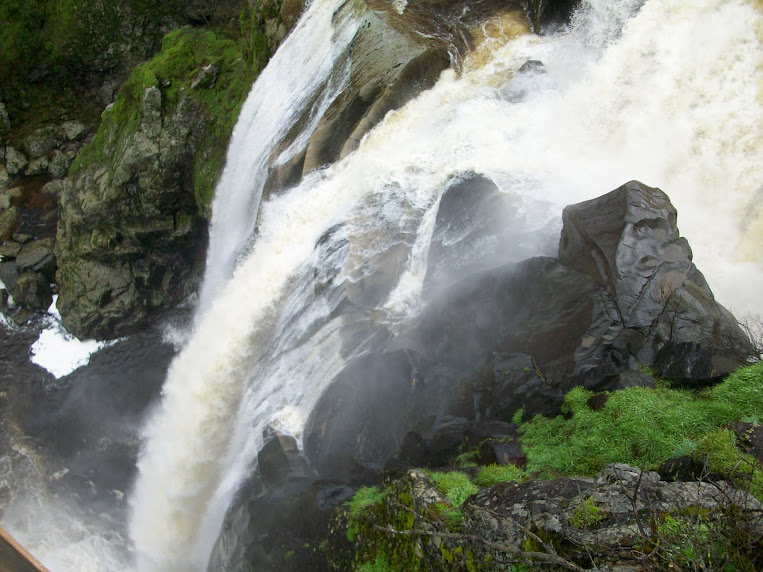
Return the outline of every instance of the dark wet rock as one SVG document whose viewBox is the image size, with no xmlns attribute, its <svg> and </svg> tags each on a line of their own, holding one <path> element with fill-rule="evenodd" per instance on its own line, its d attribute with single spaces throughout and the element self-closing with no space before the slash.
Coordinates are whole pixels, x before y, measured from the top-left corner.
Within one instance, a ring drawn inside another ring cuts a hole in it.
<svg viewBox="0 0 763 572">
<path fill-rule="evenodd" d="M 6 240 L 10 239 L 20 226 L 22 221 L 21 212 L 17 207 L 13 206 L 0 213 L 0 240 Z"/>
<path fill-rule="evenodd" d="M 11 292 L 15 302 L 20 305 L 33 309 L 44 310 L 48 308 L 52 301 L 52 293 L 49 281 L 43 277 L 40 273 L 29 271 L 24 271 L 19 276 L 14 287 Z"/>
<path fill-rule="evenodd" d="M 591 327 L 583 338 L 576 354 L 576 373 L 588 374 L 589 384 L 595 385 L 591 372 L 608 360 L 619 363 L 618 369 L 626 369 L 625 364 L 650 363 L 667 341 L 680 342 L 693 341 L 734 358 L 734 353 L 744 354 L 750 342 L 731 314 L 716 302 L 703 276 L 692 262 L 691 250 L 685 239 L 679 236 L 676 211 L 664 192 L 633 181 L 599 198 L 566 207 L 563 214 L 563 227 L 559 250 L 559 262 L 590 277 L 604 288 L 595 299 Z M 609 375 L 614 372 L 603 370 L 601 375 Z"/>
<path fill-rule="evenodd" d="M 744 365 L 742 361 L 731 358 L 719 352 L 692 342 L 667 342 L 656 355 L 653 366 L 658 375 L 684 386 L 700 387 L 718 381 L 736 369 Z"/>
<path fill-rule="evenodd" d="M 487 439 L 506 439 L 513 440 L 518 438 L 517 425 L 508 422 L 494 420 L 470 423 L 466 430 L 464 444 L 468 447 L 476 446 L 483 441 Z"/>
<path fill-rule="evenodd" d="M 545 66 L 541 61 L 537 60 L 528 60 L 519 68 L 518 73 L 547 73 Z"/>
<path fill-rule="evenodd" d="M 553 31 L 567 23 L 574 9 L 578 4 L 578 0 L 530 0 L 526 4 L 535 32 L 541 34 L 549 30 Z"/>
<path fill-rule="evenodd" d="M 4 164 L 0 164 L 0 190 L 5 189 L 8 185 L 11 179 L 9 174 Z M 3 207 L 6 208 L 8 207 Z"/>
<path fill-rule="evenodd" d="M 411 355 L 404 351 L 396 351 L 388 354 L 372 355 L 351 361 L 338 376 L 316 405 L 306 425 L 304 432 L 305 453 L 321 477 L 348 483 L 361 482 L 378 473 L 386 462 L 396 453 L 408 429 L 406 421 L 407 413 L 416 384 L 416 370 Z"/>
<path fill-rule="evenodd" d="M 513 465 L 522 468 L 526 465 L 527 459 L 522 450 L 521 443 L 517 440 L 510 441 L 489 439 L 482 442 L 479 446 L 479 460 L 481 465 L 488 465 L 492 464 L 503 465 Z"/>
<path fill-rule="evenodd" d="M 53 178 L 60 179 L 66 176 L 73 159 L 66 152 L 58 150 L 51 151 L 51 155 L 47 165 L 47 171 Z"/>
<path fill-rule="evenodd" d="M 690 455 L 682 455 L 684 456 L 675 457 L 668 459 L 661 464 L 657 470 L 661 479 L 667 482 L 682 481 L 690 481 L 708 477 L 708 472 L 707 468 L 703 462 L 696 459 Z"/>
<path fill-rule="evenodd" d="M 274 434 L 265 444 L 258 454 L 258 463 L 264 487 L 270 488 L 278 486 L 291 479 L 308 478 L 314 477 L 306 460 L 299 449 L 296 439 L 290 435 Z"/>
<path fill-rule="evenodd" d="M 536 413 L 552 414 L 556 412 L 560 404 L 561 395 L 559 391 L 552 388 L 547 384 L 538 366 L 529 355 L 521 353 L 495 354 L 493 365 L 493 379 L 483 399 L 485 404 L 484 412 L 487 417 L 501 419 L 508 419 L 520 409 L 525 409 L 525 414 L 529 417 Z"/>
<path fill-rule="evenodd" d="M 465 275 L 503 264 L 512 259 L 523 258 L 512 231 L 519 226 L 515 218 L 516 205 L 508 194 L 501 193 L 493 181 L 476 173 L 466 173 L 453 180 L 443 192 L 438 209 L 428 255 L 427 272 L 424 283 L 425 294 L 433 295 L 451 286 Z"/>
</svg>

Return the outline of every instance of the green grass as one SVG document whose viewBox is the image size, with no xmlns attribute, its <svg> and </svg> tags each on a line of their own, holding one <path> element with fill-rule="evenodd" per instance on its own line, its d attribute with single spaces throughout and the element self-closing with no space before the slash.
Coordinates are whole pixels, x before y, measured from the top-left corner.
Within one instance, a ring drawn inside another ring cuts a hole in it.
<svg viewBox="0 0 763 572">
<path fill-rule="evenodd" d="M 362 487 L 358 489 L 352 499 L 346 503 L 349 509 L 350 517 L 358 518 L 365 509 L 374 504 L 381 502 L 384 498 L 384 494 L 377 485 L 370 487 Z"/>
<path fill-rule="evenodd" d="M 455 508 L 460 507 L 467 498 L 478 491 L 478 488 L 465 473 L 458 471 L 445 472 L 431 471 L 426 471 L 436 486 L 452 503 Z"/>
<path fill-rule="evenodd" d="M 520 482 L 526 480 L 526 475 L 523 470 L 513 465 L 505 465 L 501 466 L 492 464 L 482 467 L 479 471 L 474 481 L 478 486 L 485 487 L 490 487 L 502 482 L 516 481 Z"/>
<path fill-rule="evenodd" d="M 737 371 L 716 387 L 697 393 L 682 390 L 633 388 L 613 392 L 601 411 L 592 411 L 585 403 L 593 394 L 581 388 L 574 388 L 565 399 L 564 410 L 570 418 L 559 416 L 552 419 L 537 416 L 520 427 L 524 450 L 528 460 L 527 470 L 545 478 L 572 474 L 593 475 L 611 462 L 624 462 L 652 470 L 668 458 L 696 450 L 700 454 L 699 442 L 707 435 L 730 421 L 743 419 L 754 420 L 763 417 L 763 364 L 756 364 Z"/>
</svg>

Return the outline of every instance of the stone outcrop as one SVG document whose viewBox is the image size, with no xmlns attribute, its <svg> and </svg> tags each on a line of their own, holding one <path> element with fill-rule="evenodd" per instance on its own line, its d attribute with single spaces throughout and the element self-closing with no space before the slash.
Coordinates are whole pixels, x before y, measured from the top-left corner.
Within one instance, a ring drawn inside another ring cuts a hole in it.
<svg viewBox="0 0 763 572">
<path fill-rule="evenodd" d="M 706 357 L 706 367 L 690 369 L 697 383 L 710 382 L 745 360 L 749 340 L 729 313 L 713 299 L 711 291 L 691 260 L 690 246 L 678 233 L 675 210 L 663 192 L 633 181 L 600 198 L 566 208 L 558 259 L 535 258 L 475 274 L 432 299 L 415 326 L 388 338 L 377 351 L 350 361 L 315 407 L 305 430 L 305 451 L 320 473 L 347 482 L 358 481 L 390 460 L 405 441 L 426 444 L 434 428 L 449 416 L 478 421 L 492 419 L 507 421 L 521 408 L 527 417 L 538 413 L 557 415 L 564 394 L 575 385 L 599 391 L 636 386 L 654 386 L 654 380 L 638 370 L 641 365 L 658 365 L 657 355 L 674 365 L 689 338 Z"/>
<path fill-rule="evenodd" d="M 140 127 L 124 141 L 108 164 L 96 163 L 73 177 L 63 189 L 56 247 L 58 261 L 59 309 L 67 329 L 76 335 L 105 338 L 122 335 L 144 324 L 152 310 L 178 301 L 190 291 L 193 271 L 204 229 L 193 194 L 192 175 L 193 155 L 205 122 L 198 107 L 182 93 L 180 103 L 169 113 L 164 113 L 160 88 L 154 86 L 146 89 L 143 95 Z"/>
<path fill-rule="evenodd" d="M 594 478 L 562 478 L 549 481 L 507 482 L 483 489 L 468 498 L 458 510 L 425 472 L 412 470 L 386 483 L 378 501 L 354 516 L 340 510 L 332 522 L 328 548 L 324 552 L 330 570 L 348 570 L 383 559 L 394 569 L 408 569 L 406 562 L 413 562 L 427 570 L 474 570 L 488 562 L 491 570 L 511 570 L 513 564 L 520 563 L 539 569 L 553 569 L 557 565 L 567 569 L 652 570 L 656 560 L 675 542 L 679 550 L 686 541 L 696 543 L 694 550 L 702 550 L 704 542 L 709 546 L 733 529 L 754 539 L 761 532 L 760 503 L 754 498 L 726 483 L 663 481 L 657 474 L 621 464 L 607 466 Z M 699 527 L 708 532 L 715 525 L 715 531 L 694 537 L 691 531 Z M 737 520 L 724 521 L 722 515 L 737 514 Z M 718 516 L 717 522 L 708 516 L 711 512 Z M 679 530 L 682 525 L 685 537 L 681 539 Z"/>
</svg>

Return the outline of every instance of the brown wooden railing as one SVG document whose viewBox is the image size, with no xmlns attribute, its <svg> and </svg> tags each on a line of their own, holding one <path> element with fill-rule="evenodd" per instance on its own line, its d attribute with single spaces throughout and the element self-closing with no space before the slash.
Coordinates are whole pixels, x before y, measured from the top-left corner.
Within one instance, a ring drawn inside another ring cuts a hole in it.
<svg viewBox="0 0 763 572">
<path fill-rule="evenodd" d="M 4 529 L 0 526 L 0 572 L 49 572 L 47 568 L 44 566 L 35 558 Z"/>
</svg>

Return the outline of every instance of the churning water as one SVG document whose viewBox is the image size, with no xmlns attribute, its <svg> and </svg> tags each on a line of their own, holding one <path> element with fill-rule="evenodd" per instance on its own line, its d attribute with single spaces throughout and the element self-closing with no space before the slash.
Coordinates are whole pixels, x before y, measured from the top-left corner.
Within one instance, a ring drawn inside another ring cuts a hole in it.
<svg viewBox="0 0 763 572">
<path fill-rule="evenodd" d="M 131 495 L 129 533 L 136 567 L 144 571 L 203 570 L 236 487 L 252 468 L 264 426 L 271 424 L 299 436 L 307 416 L 325 387 L 342 367 L 340 331 L 352 321 L 403 322 L 418 312 L 432 226 L 442 192 L 452 178 L 475 171 L 493 180 L 511 199 L 516 232 L 503 249 L 505 260 L 555 252 L 562 206 L 598 196 L 634 178 L 667 191 L 679 211 L 679 225 L 718 299 L 735 311 L 762 313 L 763 261 L 760 59 L 761 14 L 754 4 L 743 0 L 653 0 L 583 1 L 569 31 L 544 38 L 521 32 L 524 23 L 499 16 L 474 33 L 481 42 L 458 71 L 446 70 L 433 88 L 388 116 L 343 161 L 308 175 L 301 184 L 260 204 L 266 163 L 304 104 L 314 101 L 324 110 L 345 84 L 334 60 L 352 38 L 357 25 L 352 16 L 331 23 L 338 0 L 316 0 L 254 86 L 235 131 L 215 201 L 207 272 L 193 334 L 170 368 L 161 399 L 146 426 L 137 482 Z M 347 292 L 377 270 L 373 265 L 391 244 L 407 243 L 411 253 L 387 294 L 365 313 L 345 315 L 335 311 Z M 544 70 L 518 71 L 528 59 L 543 61 Z M 296 145 L 304 145 L 315 124 L 308 121 Z"/>
</svg>

